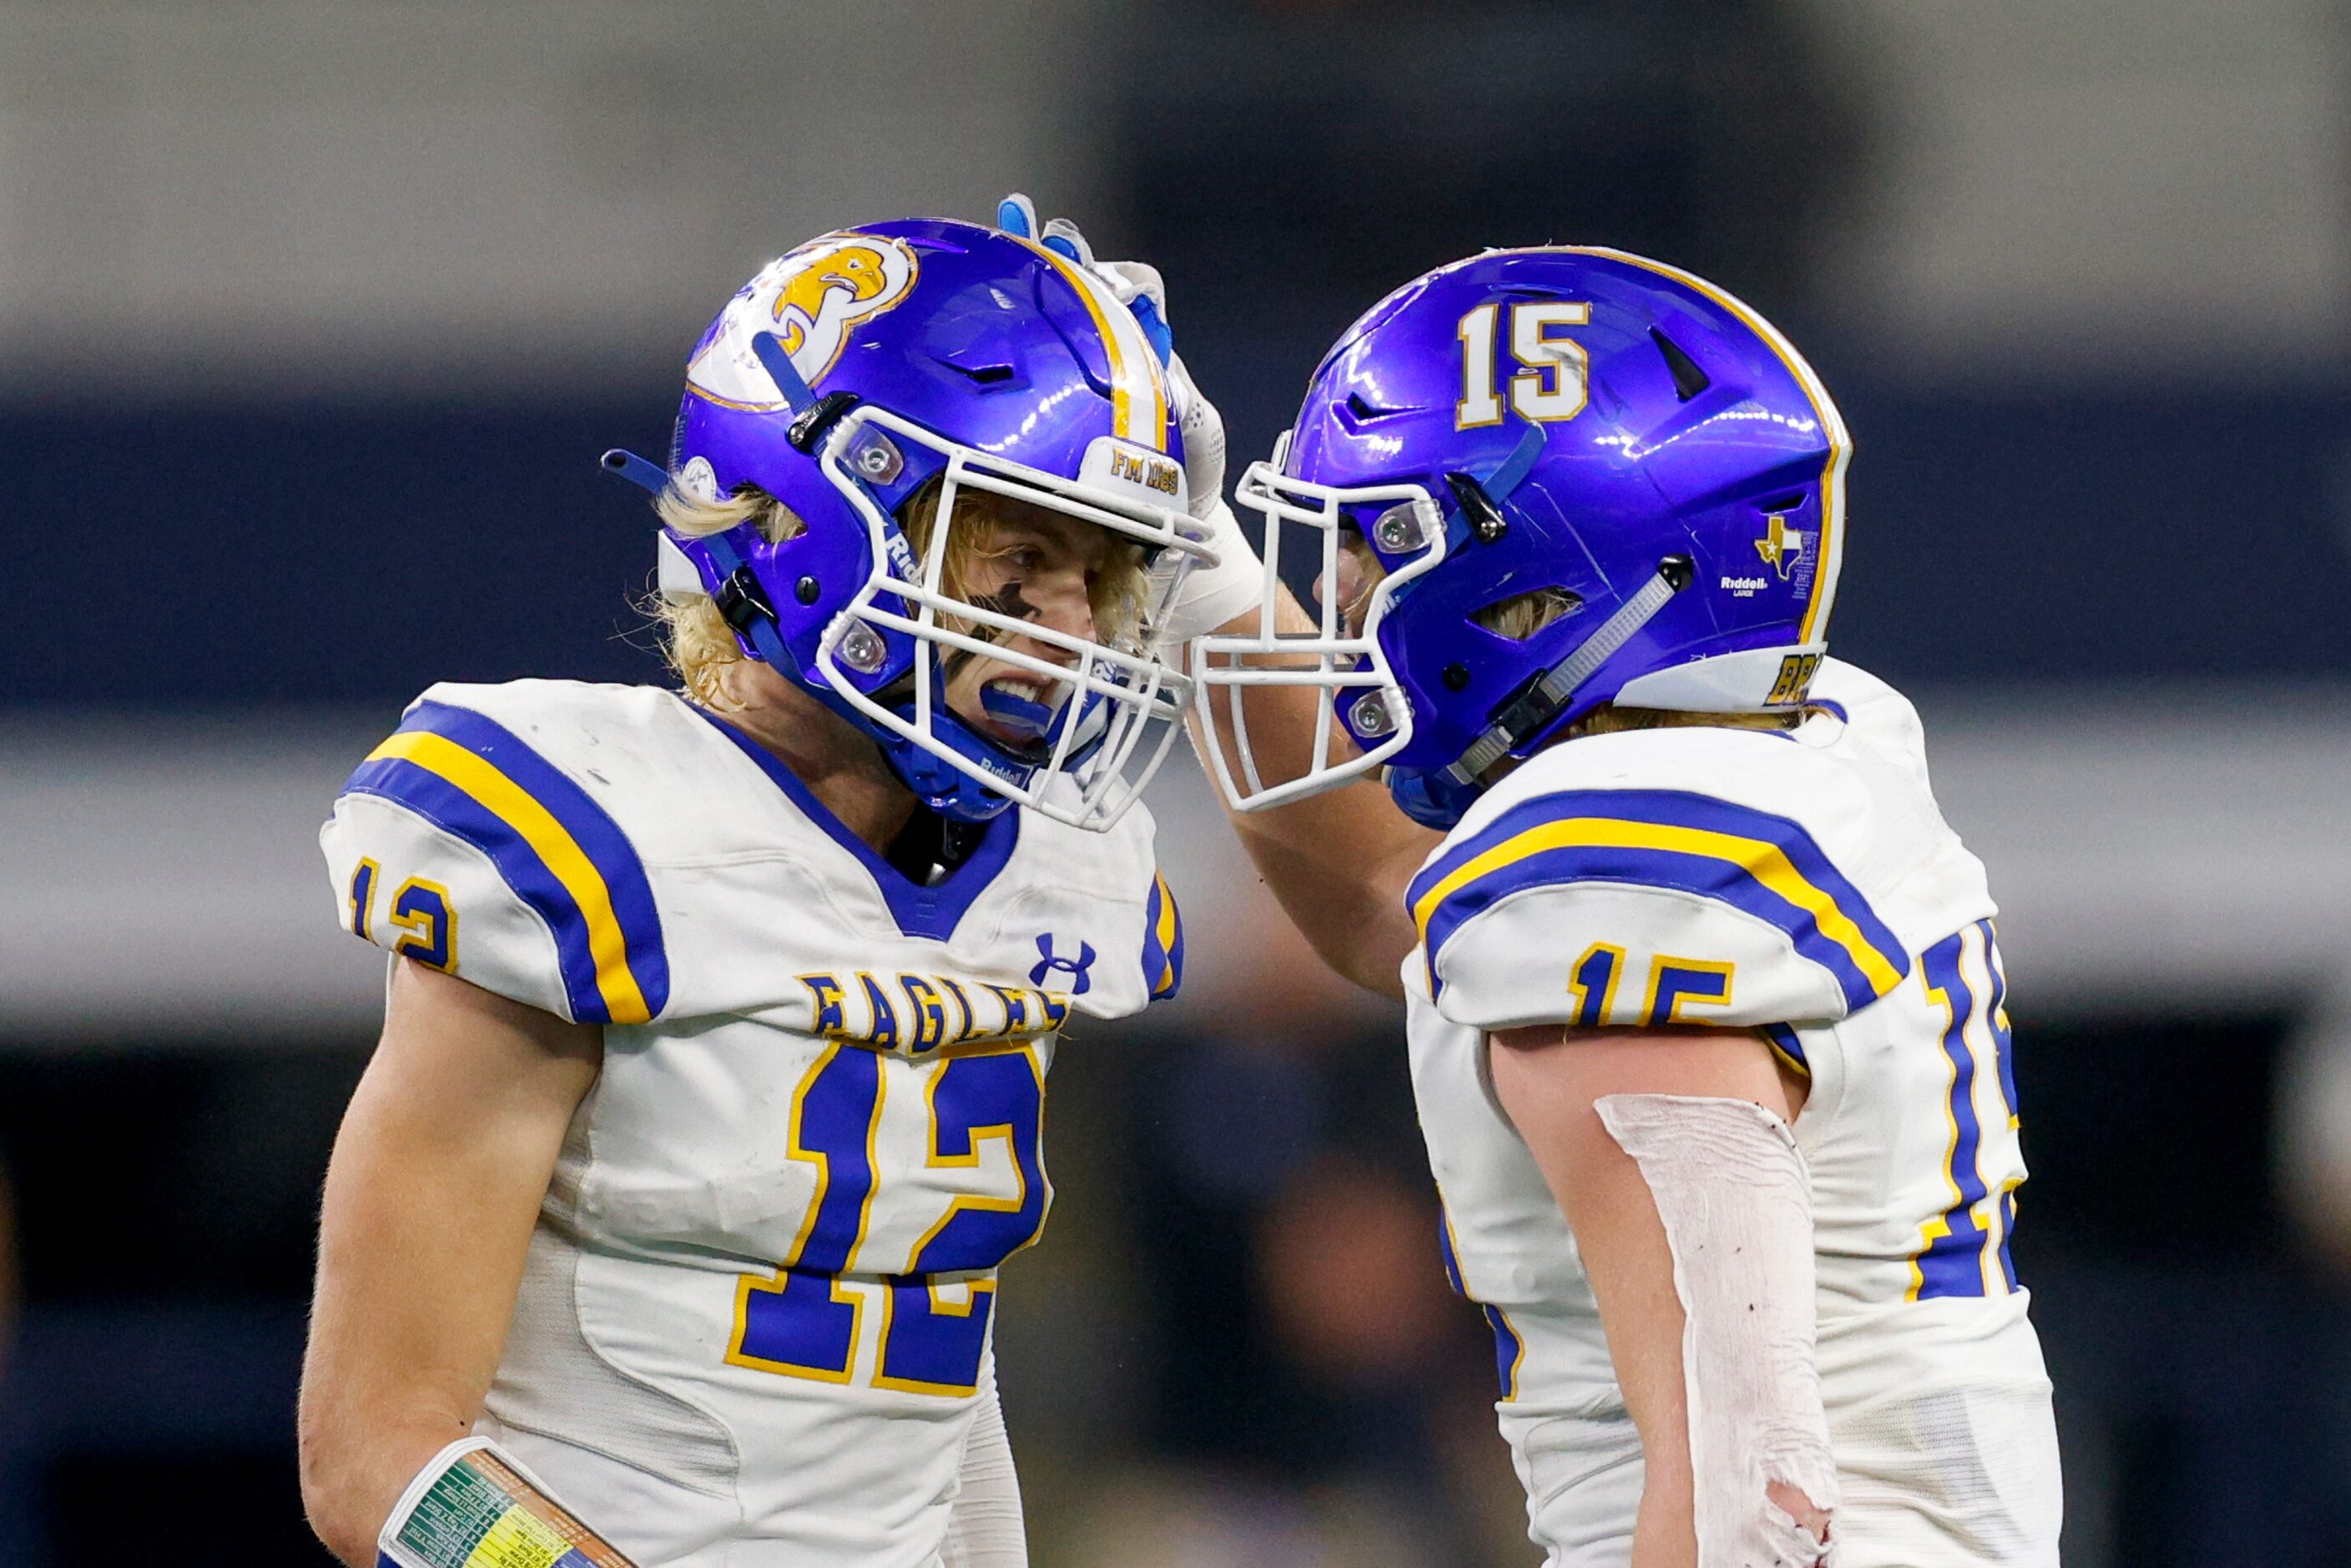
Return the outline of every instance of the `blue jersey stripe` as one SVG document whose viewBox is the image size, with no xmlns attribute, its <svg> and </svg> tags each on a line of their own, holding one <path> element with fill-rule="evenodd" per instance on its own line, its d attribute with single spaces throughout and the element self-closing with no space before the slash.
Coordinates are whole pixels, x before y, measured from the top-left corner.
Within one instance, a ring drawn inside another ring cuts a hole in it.
<svg viewBox="0 0 2351 1568">
<path fill-rule="evenodd" d="M 572 1015 L 577 1021 L 607 1021 L 584 915 L 539 855 L 501 818 L 439 775 L 400 758 L 379 758 L 362 763 L 343 786 L 345 795 L 371 795 L 393 802 L 487 855 L 508 887 L 544 919 L 556 940 L 561 979 Z"/>
<path fill-rule="evenodd" d="M 1498 1382 L 1500 1398 L 1506 1402 L 1517 1399 L 1519 1370 L 1524 1355 L 1524 1343 L 1501 1309 L 1489 1303 L 1478 1303 L 1495 1338 Z"/>
<path fill-rule="evenodd" d="M 1524 1342 L 1499 1308 L 1470 1295 L 1464 1282 L 1448 1216 L 1445 1212 L 1440 1190 L 1439 1241 L 1441 1258 L 1447 1281 L 1454 1293 L 1480 1309 L 1494 1336 L 1499 1397 L 1506 1402 L 1517 1398 L 1519 1369 L 1524 1355 Z"/>
<path fill-rule="evenodd" d="M 584 790 L 504 727 L 475 711 L 427 701 L 414 706 L 396 734 L 429 733 L 451 742 L 487 763 L 550 816 L 601 877 L 625 954 L 626 968 L 649 1017 L 660 1014 L 669 997 L 670 977 L 659 914 L 642 862 L 620 826 Z M 400 804 L 486 854 L 515 893 L 543 917 L 555 937 L 565 992 L 576 1020 L 602 1023 L 614 1021 L 605 987 L 601 984 L 589 914 L 522 829 L 448 777 L 405 757 L 377 755 L 360 764 L 344 793 L 371 794 Z"/>
<path fill-rule="evenodd" d="M 1762 1033 L 1773 1050 L 1785 1059 L 1792 1068 L 1808 1077 L 1811 1072 L 1808 1060 L 1796 1031 L 1785 1023 L 1762 1025 Z"/>
<path fill-rule="evenodd" d="M 1834 975 L 1851 1011 L 1865 1007 L 1906 977 L 1911 965 L 1903 946 L 1802 827 L 1790 819 L 1685 791 L 1567 790 L 1525 801 L 1440 855 L 1414 879 L 1406 899 L 1421 926 L 1433 992 L 1439 986 L 1435 965 L 1446 941 L 1461 925 L 1501 898 L 1530 888 L 1587 881 L 1670 888 L 1708 898 L 1752 914 L 1787 933 L 1798 952 Z M 1604 826 L 1614 843 L 1573 843 L 1578 822 Z"/>
<path fill-rule="evenodd" d="M 1448 1220 L 1441 1211 L 1438 1235 L 1442 1265 L 1448 1284 L 1454 1293 L 1467 1299 L 1467 1292 L 1462 1278 Z"/>
</svg>

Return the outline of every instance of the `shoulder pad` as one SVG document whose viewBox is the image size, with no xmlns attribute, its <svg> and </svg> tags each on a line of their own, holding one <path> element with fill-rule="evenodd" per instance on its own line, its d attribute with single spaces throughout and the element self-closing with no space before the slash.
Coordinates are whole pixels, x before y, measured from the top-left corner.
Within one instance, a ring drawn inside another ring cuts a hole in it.
<svg viewBox="0 0 2351 1568">
<path fill-rule="evenodd" d="M 579 779 L 485 711 L 441 698 L 488 694 L 509 720 L 530 706 L 528 682 L 506 688 L 434 688 L 409 710 L 401 727 L 362 762 L 346 784 L 321 836 L 347 929 L 390 950 L 432 963 L 494 991 L 580 1022 L 641 1023 L 660 1013 L 669 997 L 669 972 L 658 909 L 639 853 L 611 814 Z M 577 724 L 580 715 L 565 714 L 530 730 L 545 744 Z"/>
<path fill-rule="evenodd" d="M 1453 1022 L 1489 1029 L 1550 1022 L 1584 1027 L 1707 1023 L 1745 1027 L 1843 1017 L 1889 992 L 1908 972 L 1907 950 L 1796 820 L 1695 792 L 1653 788 L 1560 788 L 1516 801 L 1454 836 L 1413 880 L 1406 899 L 1421 940 L 1431 998 Z"/>
</svg>

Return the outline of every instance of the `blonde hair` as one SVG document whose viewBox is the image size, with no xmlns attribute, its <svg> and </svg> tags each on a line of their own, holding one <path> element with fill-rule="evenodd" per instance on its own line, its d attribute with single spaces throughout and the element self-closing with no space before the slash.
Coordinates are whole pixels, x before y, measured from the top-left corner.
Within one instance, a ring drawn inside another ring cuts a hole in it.
<svg viewBox="0 0 2351 1568">
<path fill-rule="evenodd" d="M 1567 729 L 1565 738 L 1673 727 L 1711 726 L 1766 731 L 1792 729 L 1804 717 L 1801 711 L 1765 712 L 1723 712 L 1609 706 L 1593 711 Z M 1523 593 L 1475 612 L 1473 619 L 1487 629 L 1520 642 L 1579 607 L 1581 600 L 1562 588 L 1548 587 Z"/>
<path fill-rule="evenodd" d="M 1471 618 L 1483 628 L 1514 641 L 1524 641 L 1557 619 L 1581 607 L 1581 599 L 1562 587 L 1545 587 L 1523 593 L 1476 611 Z"/>
<path fill-rule="evenodd" d="M 723 706 L 723 671 L 744 658 L 736 634 L 711 598 L 698 595 L 679 601 L 657 595 L 645 607 L 658 622 L 664 659 L 693 701 L 705 707 Z M 706 537 L 750 521 L 769 543 L 778 543 L 804 532 L 804 524 L 790 509 L 761 490 L 747 486 L 730 497 L 714 501 L 690 495 L 672 485 L 658 495 L 654 508 L 663 524 L 685 538 Z"/>
<path fill-rule="evenodd" d="M 664 659 L 691 699 L 706 707 L 722 702 L 724 670 L 745 658 L 736 634 L 710 598 L 699 595 L 680 602 L 657 597 L 645 607 L 658 624 Z M 659 495 L 654 507 L 662 524 L 685 538 L 705 537 L 750 522 L 769 543 L 780 543 L 804 532 L 805 523 L 783 503 L 756 487 L 745 486 L 727 498 L 712 502 L 671 487 Z M 987 492 L 965 490 L 956 498 L 955 520 L 959 526 L 942 564 L 940 590 L 949 597 L 970 600 L 976 565 L 1007 554 L 1006 530 L 1018 521 L 1017 503 Z M 1088 587 L 1096 641 L 1131 650 L 1139 646 L 1147 585 L 1140 543 L 1118 538 Z M 899 524 L 918 559 L 926 554 L 936 518 L 936 501 L 944 482 L 935 475 L 897 509 Z M 967 635 L 976 630 L 970 622 L 942 615 L 940 625 Z"/>
</svg>

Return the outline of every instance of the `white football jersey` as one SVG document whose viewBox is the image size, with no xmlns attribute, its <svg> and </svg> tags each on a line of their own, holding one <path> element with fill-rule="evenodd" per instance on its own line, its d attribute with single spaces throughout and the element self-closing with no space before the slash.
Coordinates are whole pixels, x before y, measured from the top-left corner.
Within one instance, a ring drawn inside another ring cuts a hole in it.
<svg viewBox="0 0 2351 1568">
<path fill-rule="evenodd" d="M 1414 880 L 1408 898 L 1423 941 L 1405 965 L 1416 1095 L 1446 1218 L 1456 1287 L 1482 1308 L 1497 1337 L 1503 1427 L 1529 1493 L 1532 1534 L 1554 1564 L 1623 1564 L 1628 1557 L 1641 1460 L 1573 1238 L 1530 1152 L 1495 1101 L 1486 1061 L 1486 1031 L 1549 1023 L 1592 1028 L 1703 1024 L 1758 1030 L 1811 1084 L 1792 1132 L 1810 1168 L 1816 1240 L 1818 1347 L 1822 1385 L 1844 1492 L 1833 1530 L 1840 1568 L 2055 1563 L 2060 1494 L 2047 1378 L 2007 1245 L 2025 1171 L 2020 1146 L 2003 977 L 1983 869 L 1944 823 L 1930 792 L 1917 712 L 1896 691 L 1853 667 L 1831 661 L 1819 675 L 1812 716 L 1790 732 L 1687 726 L 1585 737 L 1541 752 L 1482 796 Z"/>
<path fill-rule="evenodd" d="M 956 869 L 919 887 L 842 827 L 781 763 L 723 722 L 658 689 L 523 681 L 432 688 L 352 775 L 321 835 L 344 924 L 360 937 L 532 1006 L 604 1028 L 603 1071 L 573 1122 L 548 1197 L 482 1429 L 513 1449 L 565 1501 L 641 1563 L 926 1565 L 936 1559 L 977 1394 L 992 1384 L 990 1334 L 1000 1262 L 1040 1235 L 1051 1199 L 1041 1145 L 1044 1076 L 1070 1017 L 1130 1015 L 1179 985 L 1183 936 L 1141 807 L 1104 835 L 1007 810 Z"/>
</svg>

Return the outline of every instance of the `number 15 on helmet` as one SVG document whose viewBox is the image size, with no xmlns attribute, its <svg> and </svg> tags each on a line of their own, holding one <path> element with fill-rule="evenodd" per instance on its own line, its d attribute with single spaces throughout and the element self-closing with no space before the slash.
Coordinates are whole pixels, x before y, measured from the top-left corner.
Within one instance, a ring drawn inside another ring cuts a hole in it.
<svg viewBox="0 0 2351 1568">
<path fill-rule="evenodd" d="M 1380 301 L 1325 356 L 1276 455 L 1244 473 L 1237 498 L 1266 514 L 1266 597 L 1255 629 L 1196 642 L 1193 666 L 1214 772 L 1240 809 L 1275 805 L 1381 770 L 1402 807 L 1433 826 L 1457 823 L 1497 762 L 1531 753 L 1603 705 L 1735 713 L 1800 707 L 1823 651 L 1844 543 L 1844 473 L 1852 445 L 1838 410 L 1811 367 L 1771 324 L 1737 298 L 1686 272 L 1620 252 L 1579 246 L 1490 252 L 1426 274 Z M 1330 694 L 1303 770 L 1269 780 L 1250 742 L 1245 688 L 1310 687 Z M 1285 634 L 1276 621 L 1285 558 L 1303 548 L 1322 592 L 1316 629 Z"/>
</svg>

